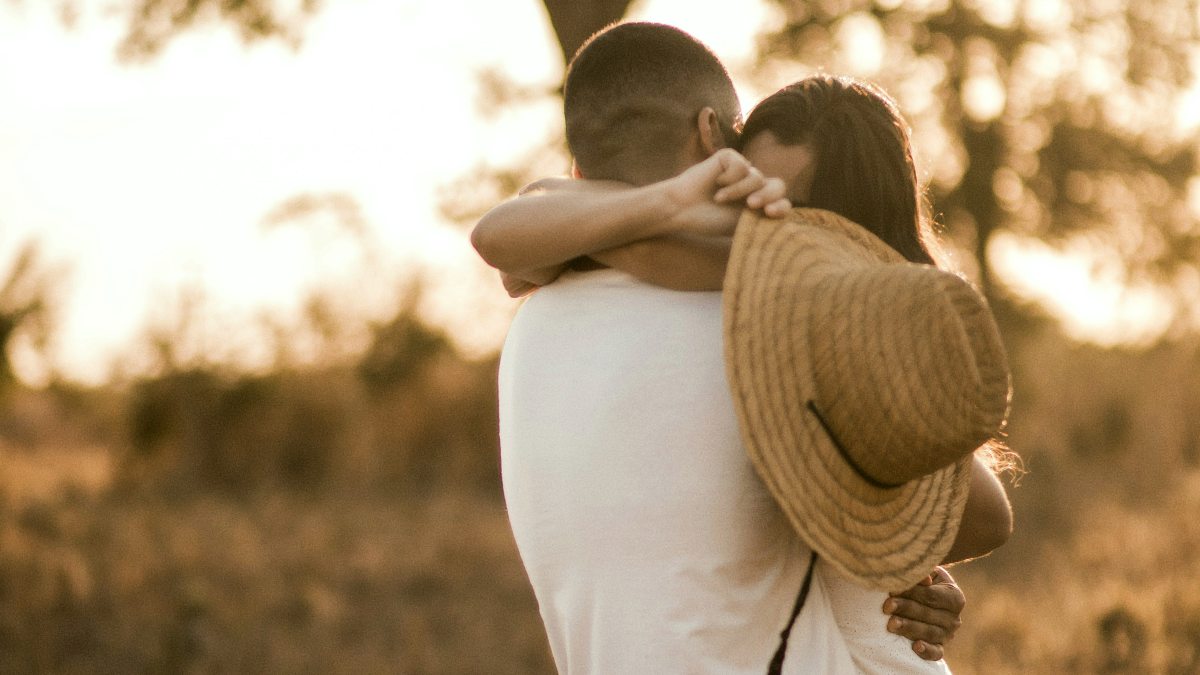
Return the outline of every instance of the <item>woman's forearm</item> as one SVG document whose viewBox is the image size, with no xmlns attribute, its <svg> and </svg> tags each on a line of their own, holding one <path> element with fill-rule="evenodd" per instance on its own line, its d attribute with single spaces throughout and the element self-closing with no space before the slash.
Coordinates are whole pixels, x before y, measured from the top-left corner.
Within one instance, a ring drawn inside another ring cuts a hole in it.
<svg viewBox="0 0 1200 675">
<path fill-rule="evenodd" d="M 639 187 L 584 186 L 581 181 L 579 189 L 560 189 L 516 198 L 494 208 L 481 219 L 472 232 L 471 242 L 484 260 L 502 271 L 519 276 L 525 271 L 552 267 L 586 255 L 666 233 L 675 209 L 661 184 Z"/>
<path fill-rule="evenodd" d="M 471 233 L 472 243 L 485 261 L 504 272 L 520 276 L 524 271 L 561 265 L 573 259 L 645 239 L 685 232 L 701 235 L 731 235 L 743 206 L 758 209 L 773 217 L 780 217 L 790 208 L 783 180 L 766 178 L 737 153 L 726 148 L 671 178 L 638 188 L 605 181 L 553 179 L 534 184 L 547 189 L 506 202 L 486 213 Z"/>
<path fill-rule="evenodd" d="M 645 282 L 674 290 L 689 291 L 714 291 L 721 290 L 732 243 L 730 236 L 673 235 L 648 239 L 594 254 L 590 256 L 605 265 L 621 270 Z"/>
<path fill-rule="evenodd" d="M 1011 534 L 1013 524 L 1011 507 L 1003 487 L 996 475 L 979 457 L 974 457 L 972 465 L 972 472 L 968 497 L 959 531 L 953 544 L 945 559 L 946 564 L 983 556 L 1005 543 Z"/>
</svg>

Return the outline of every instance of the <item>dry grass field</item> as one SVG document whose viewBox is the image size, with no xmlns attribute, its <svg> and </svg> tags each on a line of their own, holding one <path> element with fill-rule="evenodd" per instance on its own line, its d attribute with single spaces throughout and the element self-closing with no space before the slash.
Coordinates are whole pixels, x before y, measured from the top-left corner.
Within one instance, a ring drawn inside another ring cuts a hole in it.
<svg viewBox="0 0 1200 675">
<path fill-rule="evenodd" d="M 101 391 L 8 391 L 0 423 L 0 673 L 547 673 L 553 670 L 537 613 L 509 533 L 496 474 L 493 364 L 462 361 L 444 347 L 431 346 L 407 367 L 298 372 L 226 379 L 206 372 L 174 373 Z M 1200 434 L 1194 412 L 1200 399 L 1196 350 L 1178 345 L 1132 354 L 1073 346 L 1050 332 L 1030 331 L 1010 343 L 1018 382 L 1008 442 L 1024 456 L 1028 473 L 1012 491 L 1018 527 L 1011 542 L 992 556 L 955 571 L 969 598 L 964 627 L 947 652 L 956 673 L 1200 673 Z"/>
</svg>

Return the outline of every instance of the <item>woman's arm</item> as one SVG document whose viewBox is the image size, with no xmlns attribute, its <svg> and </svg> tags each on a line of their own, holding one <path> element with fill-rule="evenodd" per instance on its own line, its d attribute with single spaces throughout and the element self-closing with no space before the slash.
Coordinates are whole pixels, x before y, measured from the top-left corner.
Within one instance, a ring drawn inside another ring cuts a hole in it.
<svg viewBox="0 0 1200 675">
<path fill-rule="evenodd" d="M 613 248 L 634 241 L 667 233 L 674 209 L 661 183 L 639 188 L 587 181 L 569 181 L 575 185 L 560 184 L 558 189 L 537 191 L 506 202 L 489 211 L 477 224 L 471 235 L 472 244 L 487 263 L 508 274 L 524 278 L 533 271 L 551 268 L 594 252 Z"/>
<path fill-rule="evenodd" d="M 715 291 L 721 289 L 732 245 L 732 238 L 727 236 L 689 235 L 685 234 L 647 239 L 593 254 L 587 256 L 604 266 L 621 270 L 647 283 L 674 290 L 685 291 Z M 523 297 L 540 287 L 553 282 L 569 265 L 556 265 L 550 267 L 526 271 L 518 275 L 501 272 L 501 279 L 507 293 L 513 298 Z"/>
<path fill-rule="evenodd" d="M 973 460 L 969 491 L 960 528 L 954 542 L 943 563 L 949 564 L 983 556 L 1004 544 L 1012 533 L 1013 523 L 1011 507 L 1003 487 L 996 475 L 980 457 L 976 456 Z"/>
<path fill-rule="evenodd" d="M 682 234 L 645 240 L 590 255 L 598 262 L 625 272 L 645 282 L 674 290 L 687 291 L 715 291 L 721 289 L 732 245 L 732 238 L 728 236 L 711 236 Z"/>
<path fill-rule="evenodd" d="M 626 244 L 680 233 L 729 235 L 742 209 L 720 203 L 744 203 L 751 208 L 761 208 L 770 215 L 780 215 L 791 206 L 783 196 L 786 187 L 776 179 L 767 179 L 733 150 L 723 150 L 672 179 L 636 188 L 610 182 L 556 180 L 534 184 L 543 190 L 511 200 L 487 212 L 471 234 L 472 243 L 485 261 L 509 275 L 537 285 L 555 277 L 567 261 L 606 250 L 598 257 L 641 278 L 654 277 L 651 268 L 700 264 L 709 270 L 714 262 L 725 264 L 715 256 L 716 244 L 692 236 L 664 242 L 663 248 L 642 246 L 629 251 L 613 250 Z M 668 258 L 635 269 L 649 257 L 649 251 L 657 251 Z M 685 252 L 679 260 L 671 259 L 672 252 Z"/>
</svg>

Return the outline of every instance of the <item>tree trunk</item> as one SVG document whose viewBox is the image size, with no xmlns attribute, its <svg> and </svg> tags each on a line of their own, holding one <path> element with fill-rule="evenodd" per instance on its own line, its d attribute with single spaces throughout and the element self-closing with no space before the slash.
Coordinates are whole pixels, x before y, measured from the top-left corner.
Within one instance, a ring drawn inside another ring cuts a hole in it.
<svg viewBox="0 0 1200 675">
<path fill-rule="evenodd" d="M 967 123 L 959 133 L 970 163 L 957 191 L 960 204 L 972 214 L 976 228 L 975 257 L 978 265 L 981 290 L 987 298 L 992 299 L 992 271 L 987 256 L 987 248 L 993 234 L 1000 228 L 1003 215 L 994 193 L 993 178 L 998 168 L 1004 165 L 1002 151 L 1004 141 L 994 123 L 977 130 Z"/>
<path fill-rule="evenodd" d="M 542 0 L 556 34 L 565 63 L 569 63 L 577 50 L 590 36 L 605 26 L 622 18 L 630 5 L 632 0 Z"/>
</svg>

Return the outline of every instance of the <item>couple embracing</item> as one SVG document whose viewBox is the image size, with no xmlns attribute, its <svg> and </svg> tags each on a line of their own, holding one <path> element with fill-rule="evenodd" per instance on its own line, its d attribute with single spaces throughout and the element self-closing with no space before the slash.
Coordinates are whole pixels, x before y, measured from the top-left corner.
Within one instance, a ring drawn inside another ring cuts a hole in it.
<svg viewBox="0 0 1200 675">
<path fill-rule="evenodd" d="M 822 76 L 801 80 L 759 103 L 742 128 L 740 107 L 728 74 L 710 50 L 683 31 L 659 24 L 626 23 L 601 31 L 584 45 L 569 66 L 564 91 L 567 140 L 575 162 L 574 178 L 542 180 L 485 215 L 471 236 L 482 258 L 501 270 L 511 295 L 530 294 L 511 325 L 500 364 L 501 469 L 512 530 L 537 599 L 557 667 L 562 673 L 946 673 L 942 647 L 958 626 L 963 596 L 941 565 L 983 555 L 1003 543 L 1012 527 L 1008 502 L 986 456 L 1007 411 L 1009 373 L 993 320 L 979 295 L 956 276 L 936 269 L 904 123 L 889 97 L 867 83 Z"/>
</svg>

